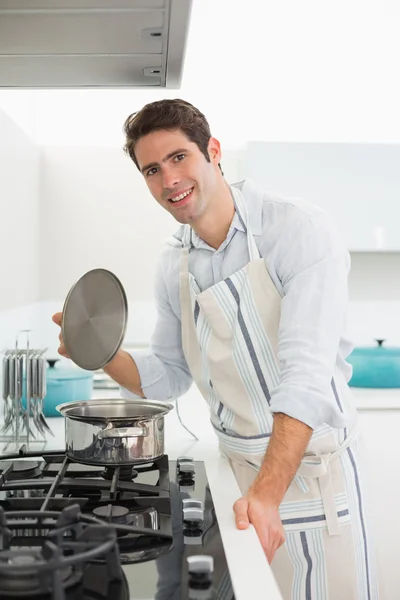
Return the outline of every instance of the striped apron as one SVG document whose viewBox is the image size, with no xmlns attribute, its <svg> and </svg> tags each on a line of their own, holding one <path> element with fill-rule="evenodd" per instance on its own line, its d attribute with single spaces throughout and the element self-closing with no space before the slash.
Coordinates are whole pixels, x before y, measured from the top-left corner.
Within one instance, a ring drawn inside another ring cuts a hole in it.
<svg viewBox="0 0 400 600">
<path fill-rule="evenodd" d="M 274 284 L 248 227 L 247 206 L 239 189 L 231 187 L 237 213 L 246 231 L 250 261 L 245 267 L 202 292 L 189 269 L 189 253 L 191 246 L 191 227 L 185 226 L 180 267 L 180 294 L 183 350 L 194 381 L 209 405 L 212 425 L 218 437 L 221 454 L 229 460 L 242 494 L 246 493 L 257 475 L 267 449 L 273 426 L 273 415 L 270 411 L 270 390 L 279 387 L 280 369 L 277 356 L 281 297 Z M 366 514 L 358 446 L 356 412 L 346 380 L 339 369 L 335 368 L 330 390 L 333 400 L 347 417 L 349 426 L 343 429 L 334 429 L 325 424 L 314 431 L 302 462 L 280 506 L 280 514 L 287 542 L 277 551 L 271 566 L 284 600 L 376 600 L 378 596 L 375 563 Z"/>
</svg>

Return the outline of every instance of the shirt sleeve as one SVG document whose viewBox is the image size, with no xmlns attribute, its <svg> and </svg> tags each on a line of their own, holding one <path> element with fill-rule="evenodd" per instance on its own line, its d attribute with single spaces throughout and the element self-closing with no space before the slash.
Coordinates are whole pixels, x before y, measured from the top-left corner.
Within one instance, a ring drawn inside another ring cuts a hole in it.
<svg viewBox="0 0 400 600">
<path fill-rule="evenodd" d="M 164 276 L 165 270 L 165 255 L 162 255 L 157 268 L 155 287 L 155 298 L 157 310 L 157 320 L 155 329 L 152 336 L 149 350 L 138 350 L 129 352 L 135 362 L 139 372 L 141 381 L 141 386 L 146 398 L 163 401 L 176 398 L 184 394 L 190 387 L 192 383 L 192 378 L 183 351 L 181 337 L 181 320 L 175 313 L 171 305 Z M 132 398 L 140 398 L 125 388 L 121 388 L 121 397 Z"/>
<path fill-rule="evenodd" d="M 278 356 L 281 372 L 280 385 L 271 392 L 271 411 L 284 413 L 303 422 L 315 430 L 324 423 L 336 428 L 346 427 L 346 420 L 337 403 L 331 387 L 340 341 L 345 325 L 348 295 L 347 282 L 350 265 L 350 257 L 331 219 L 324 213 L 311 216 L 299 211 L 295 218 L 289 221 L 279 241 L 281 249 L 276 265 L 283 292 L 278 340 Z"/>
</svg>

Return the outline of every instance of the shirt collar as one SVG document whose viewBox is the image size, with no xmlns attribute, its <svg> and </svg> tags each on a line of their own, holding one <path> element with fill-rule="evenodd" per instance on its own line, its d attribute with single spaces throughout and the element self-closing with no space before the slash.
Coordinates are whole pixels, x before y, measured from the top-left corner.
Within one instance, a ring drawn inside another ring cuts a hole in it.
<svg viewBox="0 0 400 600">
<path fill-rule="evenodd" d="M 262 232 L 262 220 L 263 198 L 262 194 L 251 180 L 247 179 L 233 184 L 229 187 L 235 187 L 240 190 L 247 205 L 250 230 L 253 235 L 259 236 Z M 232 237 L 235 231 L 236 230 L 244 232 L 245 230 L 236 210 L 226 239 L 221 246 L 225 247 Z M 208 244 L 201 239 L 193 229 L 191 232 L 191 238 L 193 246 L 197 248 L 204 247 L 209 248 Z"/>
</svg>

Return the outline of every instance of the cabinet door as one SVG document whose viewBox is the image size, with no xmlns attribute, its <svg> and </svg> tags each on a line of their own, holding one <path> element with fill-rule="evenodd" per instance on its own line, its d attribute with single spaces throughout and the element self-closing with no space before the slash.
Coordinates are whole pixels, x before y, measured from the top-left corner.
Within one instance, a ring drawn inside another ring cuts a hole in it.
<svg viewBox="0 0 400 600">
<path fill-rule="evenodd" d="M 334 144 L 254 142 L 248 143 L 244 151 L 240 172 L 241 178 L 248 177 L 260 185 L 263 189 L 285 197 L 302 197 L 320 206 L 332 216 L 341 230 L 348 248 L 353 251 L 400 250 L 400 237 L 398 233 L 398 225 L 400 218 L 400 145 L 368 144 Z"/>
<path fill-rule="evenodd" d="M 363 450 L 366 461 L 367 485 L 367 505 L 375 541 L 375 546 L 377 558 L 380 590 L 380 600 L 393 600 L 399 597 L 400 581 L 400 572 L 398 564 L 398 559 L 400 552 L 400 519 L 399 515 L 400 497 L 400 454 L 398 441 L 400 428 L 400 410 L 364 410 L 359 411 Z"/>
</svg>

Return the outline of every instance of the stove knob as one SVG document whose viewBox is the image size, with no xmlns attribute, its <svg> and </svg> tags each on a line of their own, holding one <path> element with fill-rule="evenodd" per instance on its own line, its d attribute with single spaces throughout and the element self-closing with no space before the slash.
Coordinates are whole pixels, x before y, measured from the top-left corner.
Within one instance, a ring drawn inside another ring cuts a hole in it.
<svg viewBox="0 0 400 600">
<path fill-rule="evenodd" d="M 197 500 L 192 498 L 186 498 L 182 500 L 182 503 L 183 509 L 190 508 L 190 507 L 203 508 L 203 504 L 201 500 Z"/>
<path fill-rule="evenodd" d="M 189 598 L 192 600 L 210 600 L 215 598 L 212 587 L 213 581 L 214 564 L 213 557 L 208 555 L 195 555 L 187 558 L 188 568 L 188 578 Z"/>
<path fill-rule="evenodd" d="M 181 456 L 177 458 L 177 465 L 179 466 L 180 463 L 187 462 L 193 462 L 193 457 L 183 456 Z"/>
<path fill-rule="evenodd" d="M 180 457 L 177 461 L 177 472 L 179 476 L 194 478 L 195 472 L 195 464 L 192 458 L 186 457 Z"/>
<path fill-rule="evenodd" d="M 188 493 L 189 492 L 194 492 L 195 490 L 195 484 L 194 479 L 186 479 L 182 478 L 178 480 L 179 491 Z"/>
<path fill-rule="evenodd" d="M 201 527 L 204 519 L 204 511 L 202 507 L 198 507 L 194 506 L 195 507 L 191 507 L 183 508 L 183 520 L 185 525 L 190 526 Z"/>
<path fill-rule="evenodd" d="M 188 498 L 190 499 L 183 499 L 182 503 L 183 521 L 189 524 L 201 524 L 204 519 L 204 510 L 202 501 L 194 499 Z"/>
<path fill-rule="evenodd" d="M 183 540 L 185 545 L 188 546 L 201 546 L 203 543 L 203 534 L 201 529 L 194 531 L 188 529 L 184 529 L 183 532 Z"/>
<path fill-rule="evenodd" d="M 204 512 L 202 501 L 190 498 L 182 499 L 182 509 L 183 527 L 184 543 L 187 545 L 201 545 L 202 543 L 203 530 Z"/>
</svg>

